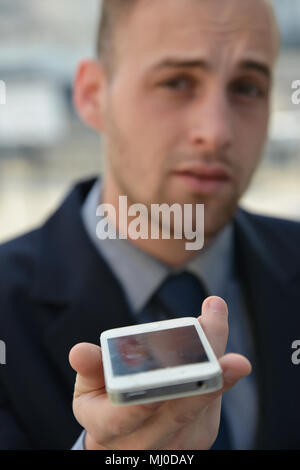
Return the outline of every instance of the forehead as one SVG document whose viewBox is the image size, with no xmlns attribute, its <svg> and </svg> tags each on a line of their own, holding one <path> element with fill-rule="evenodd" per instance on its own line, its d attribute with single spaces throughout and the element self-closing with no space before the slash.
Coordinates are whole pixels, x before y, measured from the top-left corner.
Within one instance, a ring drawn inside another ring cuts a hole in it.
<svg viewBox="0 0 300 470">
<path fill-rule="evenodd" d="M 116 37 L 119 51 L 119 60 L 147 66 L 163 60 L 166 56 L 175 54 L 186 58 L 195 59 L 204 55 L 209 56 L 212 62 L 232 62 L 244 59 L 258 59 L 263 60 L 271 66 L 277 54 L 278 44 L 278 37 L 274 17 L 265 0 L 139 0 L 124 24 L 120 27 Z"/>
</svg>

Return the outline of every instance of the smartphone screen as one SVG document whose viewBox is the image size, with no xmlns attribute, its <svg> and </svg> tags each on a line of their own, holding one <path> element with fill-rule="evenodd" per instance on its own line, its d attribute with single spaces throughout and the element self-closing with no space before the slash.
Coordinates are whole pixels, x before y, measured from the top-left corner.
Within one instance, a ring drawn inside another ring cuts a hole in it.
<svg viewBox="0 0 300 470">
<path fill-rule="evenodd" d="M 108 339 L 108 344 L 112 365 L 113 375 L 118 376 L 132 374 L 185 365 L 199 363 L 209 361 L 201 341 L 198 332 L 193 325 L 162 330 L 118 337 Z"/>
</svg>

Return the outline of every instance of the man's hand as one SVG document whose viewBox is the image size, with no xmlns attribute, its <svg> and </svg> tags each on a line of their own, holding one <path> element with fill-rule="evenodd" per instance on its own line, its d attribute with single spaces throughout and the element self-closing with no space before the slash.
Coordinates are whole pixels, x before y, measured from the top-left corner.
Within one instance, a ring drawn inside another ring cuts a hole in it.
<svg viewBox="0 0 300 470">
<path fill-rule="evenodd" d="M 219 360 L 223 371 L 224 387 L 220 391 L 209 394 L 176 399 L 156 403 L 125 406 L 116 406 L 111 403 L 106 393 L 100 347 L 91 344 L 83 343 L 75 345 L 70 352 L 69 360 L 71 365 L 77 372 L 73 401 L 73 409 L 76 419 L 87 430 L 85 445 L 87 450 L 97 449 L 106 450 L 138 450 L 142 449 L 151 450 L 177 450 L 184 450 L 209 449 L 217 437 L 219 426 L 222 393 L 234 386 L 237 381 L 251 372 L 251 365 L 245 357 L 237 354 L 228 354 L 223 356 L 226 346 L 228 335 L 228 312 L 226 303 L 220 297 L 209 297 L 203 302 L 202 311 L 199 321 Z"/>
</svg>

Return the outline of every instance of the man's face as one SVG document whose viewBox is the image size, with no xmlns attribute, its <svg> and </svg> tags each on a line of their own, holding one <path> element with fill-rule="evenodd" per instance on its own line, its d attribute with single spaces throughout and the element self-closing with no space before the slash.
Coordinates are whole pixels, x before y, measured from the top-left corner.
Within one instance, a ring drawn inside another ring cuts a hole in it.
<svg viewBox="0 0 300 470">
<path fill-rule="evenodd" d="M 102 131 L 105 139 L 107 176 L 119 194 L 127 195 L 130 203 L 142 203 L 148 205 L 152 203 L 205 203 L 205 235 L 213 235 L 233 216 L 239 199 L 244 192 L 259 161 L 266 137 L 268 125 L 272 69 L 277 50 L 277 38 L 272 15 L 262 0 L 162 0 L 139 0 L 125 23 L 119 26 L 115 40 L 116 44 L 115 70 L 104 91 L 104 114 Z"/>
</svg>

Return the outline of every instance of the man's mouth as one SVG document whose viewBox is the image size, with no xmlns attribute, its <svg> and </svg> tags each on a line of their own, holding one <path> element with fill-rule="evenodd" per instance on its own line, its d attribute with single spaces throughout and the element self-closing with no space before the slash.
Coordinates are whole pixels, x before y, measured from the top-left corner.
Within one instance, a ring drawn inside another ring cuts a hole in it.
<svg viewBox="0 0 300 470">
<path fill-rule="evenodd" d="M 221 190 L 224 186 L 230 182 L 231 176 L 227 170 L 219 166 L 214 165 L 204 165 L 200 165 L 188 166 L 177 169 L 171 173 L 172 175 L 177 178 L 178 181 L 197 193 L 202 194 L 211 195 Z"/>
</svg>

